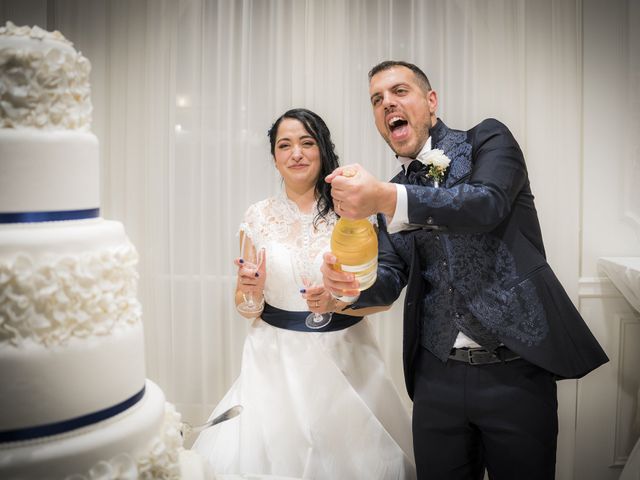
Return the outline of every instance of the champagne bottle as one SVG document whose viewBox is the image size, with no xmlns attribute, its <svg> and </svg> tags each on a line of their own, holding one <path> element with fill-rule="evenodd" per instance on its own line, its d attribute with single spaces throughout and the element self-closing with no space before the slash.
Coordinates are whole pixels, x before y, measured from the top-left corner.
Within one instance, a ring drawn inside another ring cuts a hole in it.
<svg viewBox="0 0 640 480">
<path fill-rule="evenodd" d="M 359 291 L 367 289 L 375 282 L 377 276 L 378 254 L 378 243 L 375 229 L 368 219 L 352 220 L 340 217 L 334 228 L 331 238 L 331 251 L 337 257 L 337 262 L 334 266 L 335 269 L 353 273 L 360 284 Z M 353 301 L 356 297 L 340 297 L 347 301 Z"/>
</svg>

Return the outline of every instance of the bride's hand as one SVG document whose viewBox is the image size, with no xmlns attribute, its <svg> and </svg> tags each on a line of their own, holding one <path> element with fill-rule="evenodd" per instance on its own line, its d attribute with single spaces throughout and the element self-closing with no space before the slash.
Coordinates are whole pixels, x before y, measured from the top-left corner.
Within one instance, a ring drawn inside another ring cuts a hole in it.
<svg viewBox="0 0 640 480">
<path fill-rule="evenodd" d="M 250 293 L 262 296 L 266 279 L 266 267 L 267 259 L 266 252 L 263 248 L 262 250 L 263 259 L 261 265 L 257 269 L 253 266 L 244 262 L 239 258 L 234 259 L 234 264 L 238 267 L 237 278 L 237 289 L 244 294 Z"/>
<path fill-rule="evenodd" d="M 322 313 L 333 312 L 335 308 L 335 300 L 328 290 L 322 285 L 315 285 L 305 289 L 305 291 L 302 296 L 307 302 L 309 310 L 314 313 Z"/>
<path fill-rule="evenodd" d="M 332 292 L 337 296 L 355 296 L 359 295 L 359 283 L 356 279 L 353 273 L 344 272 L 340 270 L 336 270 L 334 266 L 337 262 L 336 256 L 330 252 L 325 252 L 323 255 L 323 263 L 320 269 L 322 273 L 324 286 L 331 292 Z"/>
</svg>

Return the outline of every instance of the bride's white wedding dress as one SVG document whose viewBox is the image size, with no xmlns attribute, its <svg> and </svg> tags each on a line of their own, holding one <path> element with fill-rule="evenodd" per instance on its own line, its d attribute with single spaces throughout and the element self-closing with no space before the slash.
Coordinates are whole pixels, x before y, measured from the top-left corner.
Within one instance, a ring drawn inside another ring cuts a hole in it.
<svg viewBox="0 0 640 480">
<path fill-rule="evenodd" d="M 347 480 L 387 480 L 415 478 L 410 418 L 388 374 L 368 318 L 348 328 L 327 332 L 303 332 L 274 327 L 261 319 L 253 320 L 243 348 L 241 372 L 237 380 L 212 413 L 210 419 L 237 403 L 244 407 L 239 416 L 202 432 L 192 447 L 209 461 L 215 473 L 275 475 L 308 479 Z M 258 247 L 266 249 L 266 281 L 264 295 L 268 305 L 287 311 L 306 311 L 307 306 L 294 279 L 290 257 L 305 247 L 319 270 L 323 253 L 329 250 L 330 235 L 336 218 L 332 211 L 328 222 L 321 222 L 316 230 L 312 225 L 314 214 L 303 214 L 283 193 L 252 205 L 247 211 L 241 228 Z"/>
</svg>

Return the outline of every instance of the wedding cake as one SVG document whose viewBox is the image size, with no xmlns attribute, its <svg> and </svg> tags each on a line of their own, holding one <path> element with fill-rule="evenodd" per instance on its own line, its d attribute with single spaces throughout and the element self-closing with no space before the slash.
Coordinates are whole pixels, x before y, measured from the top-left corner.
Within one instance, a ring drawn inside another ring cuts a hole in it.
<svg viewBox="0 0 640 480">
<path fill-rule="evenodd" d="M 0 32 L 0 478 L 60 478 L 64 479 L 121 478 L 180 478 L 188 471 L 188 479 L 206 475 L 199 458 L 183 448 L 180 417 L 158 386 L 146 378 L 141 308 L 137 298 L 137 254 L 121 223 L 102 219 L 99 212 L 99 164 L 98 141 L 90 129 L 92 107 L 89 84 L 90 63 L 58 32 L 48 32 L 37 27 L 17 27 L 8 21 Z"/>
</svg>

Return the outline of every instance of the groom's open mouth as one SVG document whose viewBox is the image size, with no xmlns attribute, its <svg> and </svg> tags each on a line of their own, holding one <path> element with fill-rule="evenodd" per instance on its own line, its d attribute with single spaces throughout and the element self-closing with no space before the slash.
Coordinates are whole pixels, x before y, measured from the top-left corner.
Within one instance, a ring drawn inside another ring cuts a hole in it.
<svg viewBox="0 0 640 480">
<path fill-rule="evenodd" d="M 405 138 L 409 133 L 409 128 L 407 120 L 400 116 L 396 115 L 392 115 L 387 118 L 387 125 L 391 134 L 391 140 L 401 140 Z"/>
</svg>

